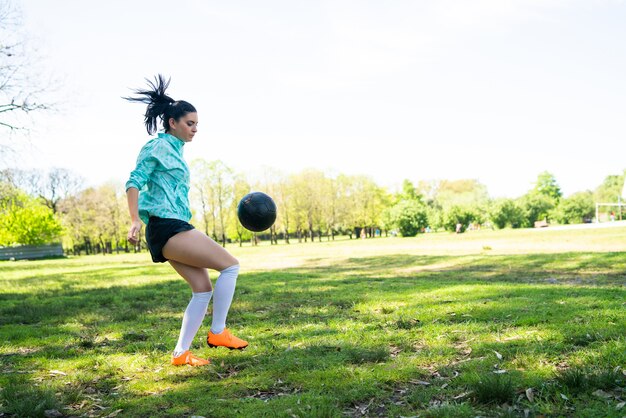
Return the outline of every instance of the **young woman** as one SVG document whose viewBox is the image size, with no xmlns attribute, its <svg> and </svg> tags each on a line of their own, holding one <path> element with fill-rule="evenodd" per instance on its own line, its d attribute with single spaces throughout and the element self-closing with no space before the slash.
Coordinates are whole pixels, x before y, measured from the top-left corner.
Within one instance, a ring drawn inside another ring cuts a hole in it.
<svg viewBox="0 0 626 418">
<path fill-rule="evenodd" d="M 143 221 L 146 225 L 146 238 L 153 262 L 169 262 L 176 272 L 186 280 L 192 291 L 192 297 L 185 311 L 178 341 L 171 358 L 172 365 L 202 366 L 209 364 L 208 360 L 197 357 L 189 351 L 192 341 L 201 325 L 210 300 L 213 295 L 213 313 L 211 327 L 206 340 L 210 347 L 223 346 L 232 349 L 244 349 L 249 343 L 232 335 L 225 326 L 226 319 L 233 297 L 239 270 L 238 261 L 217 243 L 188 223 L 191 217 L 188 197 L 189 185 L 189 169 L 183 157 L 183 148 L 186 142 L 191 142 L 197 132 L 198 118 L 196 108 L 186 101 L 176 101 L 165 94 L 170 82 L 158 74 L 154 83 L 148 80 L 149 89 L 145 90 L 135 90 L 135 96 L 124 99 L 147 104 L 145 123 L 148 133 L 152 136 L 157 129 L 158 120 L 162 121 L 164 132 L 146 143 L 139 154 L 136 166 L 126 184 L 126 190 L 131 222 L 128 239 L 133 244 L 138 243 Z M 207 269 L 217 269 L 220 273 L 213 290 Z"/>
</svg>

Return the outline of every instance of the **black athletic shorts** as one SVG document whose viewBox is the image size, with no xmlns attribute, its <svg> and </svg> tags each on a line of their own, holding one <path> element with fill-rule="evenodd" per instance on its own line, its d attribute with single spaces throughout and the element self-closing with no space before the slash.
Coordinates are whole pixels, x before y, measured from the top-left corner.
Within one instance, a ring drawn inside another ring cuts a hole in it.
<svg viewBox="0 0 626 418">
<path fill-rule="evenodd" d="M 178 219 L 162 218 L 151 216 L 146 229 L 146 240 L 153 262 L 158 263 L 166 262 L 167 260 L 162 253 L 162 249 L 170 238 L 178 233 L 194 229 L 192 225 L 187 222 Z"/>
</svg>

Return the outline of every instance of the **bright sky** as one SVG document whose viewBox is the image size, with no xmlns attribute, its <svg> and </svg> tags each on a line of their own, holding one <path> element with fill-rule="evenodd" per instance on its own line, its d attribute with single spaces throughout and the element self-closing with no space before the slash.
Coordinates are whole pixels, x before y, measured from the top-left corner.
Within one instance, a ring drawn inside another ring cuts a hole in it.
<svg viewBox="0 0 626 418">
<path fill-rule="evenodd" d="M 598 186 L 608 174 L 621 174 L 626 166 L 626 2 L 617 0 L 410 0 L 376 1 L 367 0 L 149 1 L 20 0 L 28 34 L 46 57 L 45 68 L 65 81 L 61 89 L 65 111 L 38 118 L 38 127 L 31 137 L 34 148 L 23 164 L 72 168 L 94 185 L 113 180 L 124 183 L 142 145 L 149 139 L 143 124 L 144 107 L 120 99 L 159 72 L 172 77 L 170 96 L 191 102 L 199 111 L 199 133 L 185 151 L 186 158 L 220 159 L 240 172 L 270 166 L 291 173 L 310 166 L 331 173 L 368 174 L 380 185 L 391 186 L 409 180 L 476 178 L 487 186 L 491 195 L 517 197 L 529 190 L 542 170 L 552 172 L 566 195 Z"/>
</svg>

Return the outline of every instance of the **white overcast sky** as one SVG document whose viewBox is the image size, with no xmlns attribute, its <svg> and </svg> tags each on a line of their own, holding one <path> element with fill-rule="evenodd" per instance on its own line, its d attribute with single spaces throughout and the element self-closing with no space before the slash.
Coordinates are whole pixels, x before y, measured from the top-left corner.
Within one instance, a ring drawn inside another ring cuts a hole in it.
<svg viewBox="0 0 626 418">
<path fill-rule="evenodd" d="M 72 168 L 94 186 L 110 180 L 125 182 L 141 146 L 149 139 L 142 122 L 144 107 L 120 99 L 158 72 L 172 77 L 170 96 L 192 102 L 199 110 L 199 135 L 185 147 L 186 158 L 220 159 L 238 171 L 256 170 L 266 165 L 291 173 L 312 166 L 328 173 L 365 174 L 384 186 L 419 180 L 473 178 L 485 184 L 492 196 L 520 196 L 532 187 L 537 175 L 545 169 L 555 175 L 565 194 L 597 187 L 608 174 L 621 174 L 626 167 L 626 2 L 614 0 L 520 0 L 370 1 L 366 0 L 160 1 L 21 0 L 24 25 L 32 44 L 42 52 L 45 71 L 64 80 L 60 91 L 64 111 L 37 118 L 37 128 L 31 135 L 32 148 L 20 159 L 24 166 Z"/>
</svg>

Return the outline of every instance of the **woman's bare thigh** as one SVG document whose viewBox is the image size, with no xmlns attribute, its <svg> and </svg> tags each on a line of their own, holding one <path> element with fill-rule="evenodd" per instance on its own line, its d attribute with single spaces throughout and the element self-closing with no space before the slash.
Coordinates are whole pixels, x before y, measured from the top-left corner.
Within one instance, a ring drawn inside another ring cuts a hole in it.
<svg viewBox="0 0 626 418">
<path fill-rule="evenodd" d="M 165 258 L 190 266 L 213 269 L 219 271 L 239 263 L 236 259 L 222 247 L 209 237 L 196 229 L 187 231 L 181 232 L 170 238 L 167 242 L 162 251 Z"/>
</svg>

